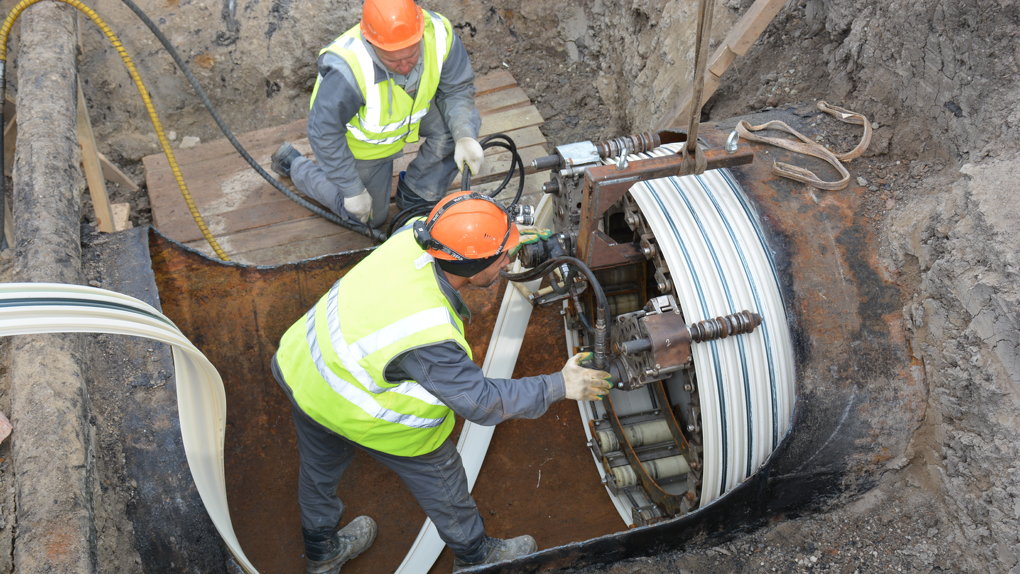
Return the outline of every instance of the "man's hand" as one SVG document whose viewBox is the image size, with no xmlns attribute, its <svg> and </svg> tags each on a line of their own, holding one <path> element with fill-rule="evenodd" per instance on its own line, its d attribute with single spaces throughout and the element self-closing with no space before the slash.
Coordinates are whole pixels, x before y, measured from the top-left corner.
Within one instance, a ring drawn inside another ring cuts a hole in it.
<svg viewBox="0 0 1020 574">
<path fill-rule="evenodd" d="M 472 175 L 476 175 L 480 172 L 484 159 L 484 151 L 480 144 L 474 139 L 470 137 L 462 137 L 456 141 L 454 158 L 458 171 L 463 171 L 464 163 L 467 163 L 469 170 Z"/>
<path fill-rule="evenodd" d="M 372 206 L 372 199 L 367 190 L 363 190 L 361 193 L 352 197 L 345 197 L 343 200 L 343 207 L 349 213 L 351 217 L 366 225 L 371 216 Z"/>
<path fill-rule="evenodd" d="M 588 353 L 579 353 L 570 358 L 561 371 L 565 384 L 566 398 L 574 400 L 601 400 L 612 387 L 611 376 L 609 372 L 583 367 L 579 362 L 586 359 L 592 354 Z"/>
</svg>

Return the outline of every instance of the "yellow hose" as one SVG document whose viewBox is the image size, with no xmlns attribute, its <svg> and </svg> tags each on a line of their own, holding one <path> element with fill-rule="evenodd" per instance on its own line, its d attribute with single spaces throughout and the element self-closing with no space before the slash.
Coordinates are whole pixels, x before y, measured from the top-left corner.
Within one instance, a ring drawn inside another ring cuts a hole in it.
<svg viewBox="0 0 1020 574">
<path fill-rule="evenodd" d="M 90 8 L 77 0 L 56 0 L 70 5 L 87 15 L 103 32 L 121 57 L 142 99 L 175 179 L 191 214 L 202 234 L 218 257 L 225 262 L 230 259 L 215 240 L 194 203 L 165 134 L 158 116 L 142 80 L 137 71 L 132 60 L 117 37 L 103 20 Z M 9 34 L 14 22 L 26 8 L 43 0 L 21 0 L 8 14 L 0 28 L 0 74 L 6 63 L 7 43 Z M 2 96 L 2 85 L 0 85 L 0 96 Z"/>
</svg>

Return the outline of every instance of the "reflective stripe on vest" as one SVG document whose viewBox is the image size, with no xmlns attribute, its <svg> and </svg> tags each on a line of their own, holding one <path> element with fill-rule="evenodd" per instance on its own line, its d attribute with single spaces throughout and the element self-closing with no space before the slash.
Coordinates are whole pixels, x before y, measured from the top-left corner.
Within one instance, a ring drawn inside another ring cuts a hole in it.
<svg viewBox="0 0 1020 574">
<path fill-rule="evenodd" d="M 315 327 L 315 310 L 311 309 L 306 316 L 306 338 L 316 370 L 334 391 L 364 411 L 373 418 L 414 428 L 432 428 L 437 426 L 445 420 L 445 416 L 437 418 L 425 418 L 409 414 L 405 414 L 384 408 L 368 393 L 338 376 L 326 365 L 319 345 Z M 434 402 L 438 403 L 437 399 L 422 389 Z M 422 386 L 413 383 L 417 388 Z"/>
<path fill-rule="evenodd" d="M 360 26 L 354 26 L 319 53 L 331 52 L 344 59 L 356 78 L 365 103 L 346 126 L 348 146 L 357 159 L 376 159 L 392 155 L 400 151 L 407 142 L 417 141 L 420 122 L 429 111 L 431 101 L 437 90 L 442 68 L 452 42 L 452 28 L 448 20 L 438 14 L 425 10 L 428 15 L 422 41 L 422 73 L 414 100 L 388 76 L 383 82 L 376 82 L 374 61 L 370 53 L 371 47 L 361 37 Z M 312 104 L 316 98 L 321 76 L 313 89 Z"/>
<path fill-rule="evenodd" d="M 361 360 L 371 353 L 432 327 L 445 323 L 457 327 L 447 308 L 435 308 L 424 310 L 390 324 L 350 344 L 345 341 L 340 325 L 339 314 L 337 308 L 337 298 L 340 282 L 338 281 L 330 290 L 325 298 L 328 329 L 333 349 L 346 370 L 366 389 L 372 393 L 391 392 L 415 398 L 429 404 L 438 405 L 443 404 L 423 387 L 413 381 L 406 381 L 394 387 L 380 387 L 360 364 Z M 314 336 L 314 313 L 309 313 L 308 320 L 313 323 L 308 326 L 310 333 Z M 339 393 L 344 393 L 331 383 L 331 387 Z M 320 369 L 330 370 L 326 365 L 316 366 Z M 433 426 L 416 424 L 407 426 Z"/>
</svg>

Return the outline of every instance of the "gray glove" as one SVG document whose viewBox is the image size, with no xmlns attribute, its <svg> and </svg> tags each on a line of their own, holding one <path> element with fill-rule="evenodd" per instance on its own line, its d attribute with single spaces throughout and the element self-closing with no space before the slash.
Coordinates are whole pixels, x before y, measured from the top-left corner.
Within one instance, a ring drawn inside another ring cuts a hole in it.
<svg viewBox="0 0 1020 574">
<path fill-rule="evenodd" d="M 353 218 L 363 223 L 367 223 L 371 216 L 372 206 L 372 199 L 368 191 L 363 189 L 361 193 L 352 197 L 345 197 L 343 200 L 343 207 Z"/>
<path fill-rule="evenodd" d="M 564 379 L 566 398 L 574 400 L 601 400 L 612 387 L 611 376 L 609 372 L 584 367 L 580 365 L 580 361 L 589 358 L 592 353 L 578 353 L 569 359 L 561 371 Z"/>
</svg>

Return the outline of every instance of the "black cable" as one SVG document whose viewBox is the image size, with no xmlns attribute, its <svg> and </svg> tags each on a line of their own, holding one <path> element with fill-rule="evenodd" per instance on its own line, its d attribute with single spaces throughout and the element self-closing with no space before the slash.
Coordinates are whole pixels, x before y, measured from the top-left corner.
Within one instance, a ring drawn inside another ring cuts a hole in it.
<svg viewBox="0 0 1020 574">
<path fill-rule="evenodd" d="M 529 270 L 518 273 L 509 273 L 504 269 L 500 274 L 513 282 L 526 282 L 543 276 L 550 272 L 556 266 L 566 264 L 579 270 L 584 274 L 594 292 L 596 300 L 596 319 L 594 329 L 593 360 L 593 366 L 598 369 L 602 369 L 605 364 L 606 350 L 609 346 L 609 337 L 607 321 L 610 312 L 607 298 L 600 284 L 589 267 L 578 259 L 568 256 L 553 257 Z"/>
<path fill-rule="evenodd" d="M 609 314 L 608 300 L 600 284 L 589 267 L 577 258 L 569 256 L 561 256 L 547 260 L 533 268 L 517 273 L 502 271 L 501 275 L 514 282 L 527 282 L 543 276 L 551 272 L 554 267 L 562 264 L 566 264 L 577 269 L 584 274 L 594 291 L 598 307 L 607 315 Z"/>
<path fill-rule="evenodd" d="M 505 149 L 511 153 L 511 162 L 510 167 L 503 180 L 490 195 L 490 197 L 495 197 L 504 190 L 516 173 L 518 176 L 519 182 L 517 191 L 510 205 L 511 207 L 519 202 L 523 192 L 525 180 L 525 175 L 523 161 L 517 149 L 514 141 L 508 135 L 501 133 L 495 133 L 482 138 L 479 143 L 482 145 L 483 149 L 487 149 L 495 147 Z"/>
<path fill-rule="evenodd" d="M 387 237 L 383 232 L 359 221 L 341 217 L 312 203 L 297 195 L 268 173 L 255 161 L 236 138 L 230 128 L 225 124 L 187 65 L 167 38 L 140 8 L 130 0 L 121 0 L 150 29 L 181 70 L 198 96 L 213 118 L 217 125 L 236 150 L 257 173 L 286 196 L 305 208 L 331 222 L 382 242 Z"/>
<path fill-rule="evenodd" d="M 519 178 L 519 185 L 514 197 L 507 210 L 518 203 L 522 195 L 525 181 L 525 175 L 523 161 L 519 154 L 513 141 L 508 135 L 501 133 L 495 133 L 478 140 L 483 150 L 493 148 L 502 148 L 511 152 L 511 164 L 502 182 L 488 195 L 493 198 L 502 193 L 516 173 Z M 399 212 L 390 223 L 386 234 L 387 238 L 413 217 L 428 214 L 437 202 L 425 202 L 407 208 Z M 469 170 L 461 173 L 461 191 L 469 190 L 471 183 L 471 175 Z"/>
<path fill-rule="evenodd" d="M 387 237 L 391 236 L 398 229 L 402 227 L 412 218 L 421 215 L 426 215 L 431 211 L 436 202 L 426 202 L 428 203 L 417 204 L 400 211 L 391 221 L 386 233 Z"/>
</svg>

